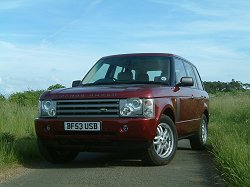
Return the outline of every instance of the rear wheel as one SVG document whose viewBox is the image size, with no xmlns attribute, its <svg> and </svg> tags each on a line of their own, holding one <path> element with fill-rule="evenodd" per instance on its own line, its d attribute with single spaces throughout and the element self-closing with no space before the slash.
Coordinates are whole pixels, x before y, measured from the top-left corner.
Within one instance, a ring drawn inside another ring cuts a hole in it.
<svg viewBox="0 0 250 187">
<path fill-rule="evenodd" d="M 207 142 L 208 136 L 208 123 L 207 118 L 203 113 L 201 120 L 200 126 L 199 129 L 195 135 L 190 138 L 190 144 L 192 148 L 192 149 L 201 150 L 205 148 Z"/>
<path fill-rule="evenodd" d="M 146 162 L 152 165 L 165 165 L 169 163 L 173 158 L 175 154 L 177 146 L 177 134 L 176 129 L 174 123 L 171 118 L 165 115 L 162 115 L 162 116 L 157 127 L 156 134 L 156 135 L 149 148 L 147 149 L 145 159 Z"/>
<path fill-rule="evenodd" d="M 37 141 L 38 147 L 41 154 L 47 161 L 55 164 L 58 163 L 66 163 L 71 161 L 75 159 L 78 154 L 78 152 L 77 151 L 61 150 L 57 150 L 50 147 L 46 146 L 42 140 L 38 138 Z"/>
</svg>

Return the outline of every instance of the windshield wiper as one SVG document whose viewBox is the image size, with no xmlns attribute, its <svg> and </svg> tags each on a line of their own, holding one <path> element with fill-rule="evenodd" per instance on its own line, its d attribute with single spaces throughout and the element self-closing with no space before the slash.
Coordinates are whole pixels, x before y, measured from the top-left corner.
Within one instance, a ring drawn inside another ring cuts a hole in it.
<svg viewBox="0 0 250 187">
<path fill-rule="evenodd" d="M 125 82 L 121 84 L 156 84 L 169 85 L 169 84 L 165 82 L 155 81 L 128 81 L 130 82 Z"/>
<path fill-rule="evenodd" d="M 158 84 L 165 85 L 169 85 L 168 83 L 164 82 L 146 81 L 127 81 L 129 82 L 125 81 L 113 81 L 115 82 L 97 83 L 89 83 L 81 85 L 83 86 L 91 86 L 106 85 L 111 85 L 126 84 Z"/>
<path fill-rule="evenodd" d="M 115 82 L 109 82 L 103 83 L 105 82 L 101 83 L 92 83 L 82 84 L 82 86 L 91 86 L 94 85 L 92 86 L 99 85 L 112 85 L 117 83 Z"/>
</svg>

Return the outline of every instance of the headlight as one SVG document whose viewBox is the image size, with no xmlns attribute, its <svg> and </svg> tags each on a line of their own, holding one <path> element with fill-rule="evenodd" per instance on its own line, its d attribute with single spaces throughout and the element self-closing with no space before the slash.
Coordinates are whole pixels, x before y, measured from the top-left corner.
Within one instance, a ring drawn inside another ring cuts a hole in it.
<svg viewBox="0 0 250 187">
<path fill-rule="evenodd" d="M 154 100 L 152 99 L 144 99 L 143 104 L 143 115 L 148 118 L 153 118 L 154 116 Z"/>
<path fill-rule="evenodd" d="M 56 115 L 56 102 L 54 101 L 39 101 L 39 110 L 40 116 L 45 117 L 55 117 Z"/>
<path fill-rule="evenodd" d="M 152 99 L 145 99 L 135 98 L 132 98 L 128 99 L 121 99 L 120 102 L 120 115 L 123 117 L 142 117 L 153 118 L 154 116 L 154 100 Z"/>
</svg>

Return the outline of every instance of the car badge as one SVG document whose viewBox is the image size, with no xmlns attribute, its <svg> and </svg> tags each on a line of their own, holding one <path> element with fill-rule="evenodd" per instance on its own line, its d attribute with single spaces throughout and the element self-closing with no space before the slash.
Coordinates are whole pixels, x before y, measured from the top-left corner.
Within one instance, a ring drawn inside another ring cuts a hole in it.
<svg viewBox="0 0 250 187">
<path fill-rule="evenodd" d="M 100 111 L 103 112 L 107 112 L 107 109 L 105 108 L 100 108 Z"/>
</svg>

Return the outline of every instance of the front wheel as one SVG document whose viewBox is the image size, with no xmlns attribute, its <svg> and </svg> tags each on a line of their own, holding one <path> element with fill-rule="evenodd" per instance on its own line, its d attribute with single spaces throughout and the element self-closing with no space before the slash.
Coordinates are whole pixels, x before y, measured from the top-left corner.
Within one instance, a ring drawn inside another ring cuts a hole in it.
<svg viewBox="0 0 250 187">
<path fill-rule="evenodd" d="M 208 122 L 207 118 L 203 113 L 201 120 L 200 126 L 198 130 L 195 135 L 190 138 L 190 144 L 192 148 L 193 149 L 197 150 L 201 150 L 205 148 L 207 142 L 208 136 Z"/>
<path fill-rule="evenodd" d="M 61 163 L 66 163 L 71 161 L 77 157 L 78 153 L 77 151 L 61 150 L 57 150 L 47 146 L 42 140 L 38 138 L 37 141 L 38 147 L 41 154 L 48 162 L 56 164 Z"/>
<path fill-rule="evenodd" d="M 147 149 L 145 157 L 145 161 L 150 164 L 153 165 L 165 165 L 169 163 L 173 158 L 175 154 L 177 146 L 177 134 L 176 129 L 174 123 L 171 118 L 165 115 L 162 115 L 162 116 L 157 127 L 156 134 L 156 135 L 149 148 Z"/>
</svg>

